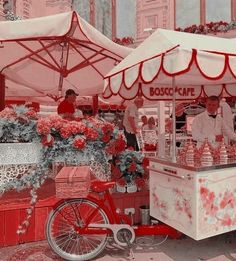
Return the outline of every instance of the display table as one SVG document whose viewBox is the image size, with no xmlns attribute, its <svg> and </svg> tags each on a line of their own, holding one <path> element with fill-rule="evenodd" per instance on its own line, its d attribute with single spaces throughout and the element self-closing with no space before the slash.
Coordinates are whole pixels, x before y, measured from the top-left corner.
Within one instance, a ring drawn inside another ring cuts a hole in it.
<svg viewBox="0 0 236 261">
<path fill-rule="evenodd" d="M 199 240 L 234 230 L 236 229 L 236 161 L 232 161 L 227 164 L 216 164 L 213 166 L 202 167 L 197 165 L 193 166 L 188 166 L 184 164 L 174 163 L 165 160 L 154 158 L 150 158 L 150 215 L 194 239 Z"/>
</svg>

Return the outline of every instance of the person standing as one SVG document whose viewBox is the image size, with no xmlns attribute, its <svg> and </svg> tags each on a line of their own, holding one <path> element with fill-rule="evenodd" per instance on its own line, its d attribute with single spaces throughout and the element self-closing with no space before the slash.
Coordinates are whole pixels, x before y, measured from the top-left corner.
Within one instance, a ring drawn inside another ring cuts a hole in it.
<svg viewBox="0 0 236 261">
<path fill-rule="evenodd" d="M 142 134 L 144 143 L 144 149 L 147 151 L 156 151 L 158 136 L 157 130 L 156 128 L 155 121 L 154 117 L 150 117 L 148 120 L 148 121 L 147 125 L 144 126 L 142 130 Z"/>
<path fill-rule="evenodd" d="M 148 123 L 148 119 L 146 115 L 142 115 L 144 116 L 141 116 L 141 120 L 142 124 L 141 128 L 144 128 Z"/>
<path fill-rule="evenodd" d="M 186 130 L 186 122 L 187 114 L 185 112 L 185 108 L 183 103 L 181 103 L 176 105 L 175 114 L 176 132 L 176 133 L 180 133 Z M 167 128 L 170 133 L 172 133 L 172 115 L 171 114 L 170 119 L 167 120 L 166 125 Z"/>
<path fill-rule="evenodd" d="M 138 132 L 138 109 L 142 107 L 143 105 L 143 98 L 139 97 L 137 97 L 134 101 L 134 103 L 130 103 L 127 107 L 124 114 L 123 122 L 124 132 L 127 142 L 127 147 L 133 147 L 137 152 L 139 149 L 139 147 L 137 141 L 136 135 Z"/>
<path fill-rule="evenodd" d="M 192 134 L 193 140 L 197 140 L 197 147 L 201 146 L 205 140 L 206 139 L 208 139 L 208 141 L 213 147 L 217 147 L 219 144 L 223 139 L 223 135 L 228 137 L 231 140 L 236 140 L 236 133 L 227 126 L 222 117 L 218 114 L 217 113 L 218 107 L 219 109 L 220 102 L 219 98 L 216 96 L 209 96 L 206 101 L 206 110 L 195 117 L 192 126 Z"/>
<path fill-rule="evenodd" d="M 76 118 L 75 111 L 76 113 L 76 106 L 75 101 L 76 103 L 76 97 L 79 95 L 72 89 L 68 89 L 65 93 L 65 98 L 58 106 L 57 110 L 58 114 L 64 118 L 64 119 L 71 120 L 75 120 Z"/>
</svg>

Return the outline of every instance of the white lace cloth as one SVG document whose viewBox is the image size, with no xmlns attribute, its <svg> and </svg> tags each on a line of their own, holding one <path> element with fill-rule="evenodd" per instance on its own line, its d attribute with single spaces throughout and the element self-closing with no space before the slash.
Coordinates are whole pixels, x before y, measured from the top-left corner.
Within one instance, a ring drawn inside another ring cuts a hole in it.
<svg viewBox="0 0 236 261">
<path fill-rule="evenodd" d="M 28 175 L 36 168 L 36 164 L 24 164 L 16 165 L 12 164 L 14 165 L 0 165 L 0 193 L 4 192 L 3 190 L 2 192 L 1 186 L 2 186 L 17 179 L 18 178 L 22 177 L 24 175 Z"/>
<path fill-rule="evenodd" d="M 23 164 L 34 164 L 39 162 L 40 156 L 41 145 L 38 143 L 0 143 L 0 165 Z"/>
<path fill-rule="evenodd" d="M 0 143 L 0 152 L 1 150 L 0 157 L 0 192 L 2 194 L 1 187 L 9 182 L 13 181 L 17 178 L 19 178 L 25 175 L 29 175 L 36 166 L 40 159 L 41 151 L 41 145 L 37 143 Z"/>
</svg>

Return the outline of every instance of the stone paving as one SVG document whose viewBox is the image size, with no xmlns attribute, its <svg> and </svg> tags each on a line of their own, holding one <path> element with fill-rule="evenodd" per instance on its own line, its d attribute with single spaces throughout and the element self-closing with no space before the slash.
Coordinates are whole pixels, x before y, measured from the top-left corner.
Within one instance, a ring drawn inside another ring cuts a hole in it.
<svg viewBox="0 0 236 261">
<path fill-rule="evenodd" d="M 229 233 L 226 234 L 199 241 L 195 241 L 187 237 L 177 240 L 167 239 L 166 241 L 164 237 L 148 237 L 138 238 L 136 242 L 132 247 L 135 259 L 133 259 L 128 250 L 117 246 L 112 242 L 110 242 L 105 251 L 98 257 L 93 260 L 102 261 L 174 261 L 229 261 L 236 261 L 236 233 Z M 0 261 L 60 261 L 64 260 L 59 257 L 51 250 L 46 241 L 41 241 L 39 242 L 29 243 L 11 247 L 0 248 Z"/>
</svg>

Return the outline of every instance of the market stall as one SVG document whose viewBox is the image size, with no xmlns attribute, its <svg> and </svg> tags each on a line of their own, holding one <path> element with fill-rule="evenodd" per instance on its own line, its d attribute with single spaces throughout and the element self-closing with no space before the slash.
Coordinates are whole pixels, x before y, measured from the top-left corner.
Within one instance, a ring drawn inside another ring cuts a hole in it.
<svg viewBox="0 0 236 261">
<path fill-rule="evenodd" d="M 158 29 L 106 76 L 105 81 L 104 97 L 118 96 L 129 101 L 139 95 L 151 101 L 173 100 L 173 114 L 175 116 L 175 100 L 196 99 L 202 95 L 235 96 L 236 92 L 235 80 L 236 76 L 235 40 L 190 34 Z M 175 147 L 176 141 L 173 134 L 172 147 L 172 158 L 167 158 L 163 153 L 163 149 L 159 148 L 159 157 L 150 159 L 150 210 L 152 216 L 197 240 L 234 230 L 236 229 L 235 220 L 235 177 L 236 163 L 231 162 L 227 160 L 218 164 L 217 159 L 204 167 L 203 162 L 195 161 L 193 157 L 190 162 L 181 160 L 177 158 Z M 165 134 L 163 111 L 163 104 L 161 101 L 158 105 L 159 111 L 159 136 Z M 173 117 L 173 133 L 175 133 L 175 117 Z M 159 142 L 159 147 L 163 147 L 164 142 Z M 231 156 L 235 155 L 235 151 Z"/>
</svg>

